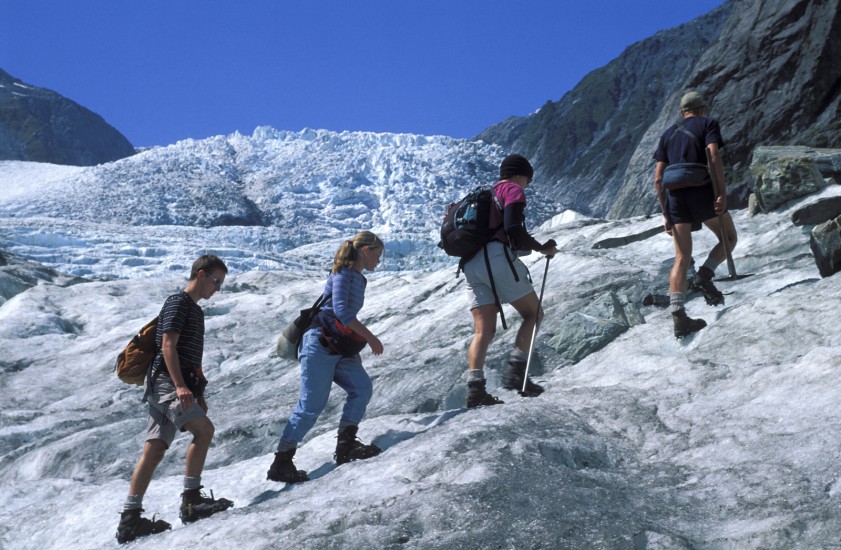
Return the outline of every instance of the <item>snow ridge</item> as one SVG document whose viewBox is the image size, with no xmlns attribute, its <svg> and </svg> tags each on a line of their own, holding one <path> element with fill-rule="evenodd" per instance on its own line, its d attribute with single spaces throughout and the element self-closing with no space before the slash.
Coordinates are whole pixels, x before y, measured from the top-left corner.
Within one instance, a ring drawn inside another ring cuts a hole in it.
<svg viewBox="0 0 841 550">
<path fill-rule="evenodd" d="M 31 244 L 45 245 L 43 235 L 34 243 L 32 220 L 52 219 L 57 243 L 63 246 L 66 239 L 82 241 L 83 247 L 36 251 L 34 258 L 75 275 L 110 277 L 132 276 L 117 265 L 125 259 L 119 251 L 140 242 L 143 248 L 156 248 L 142 233 L 155 233 L 160 226 L 182 226 L 191 250 L 215 250 L 225 257 L 226 249 L 237 249 L 240 239 L 259 242 L 262 256 L 243 268 L 277 267 L 280 255 L 295 248 L 332 239 L 342 239 L 360 229 L 371 229 L 389 241 L 386 269 L 437 266 L 447 259 L 436 251 L 438 225 L 446 205 L 474 187 L 493 183 L 503 152 L 498 146 L 440 136 L 311 130 L 288 132 L 259 126 L 250 137 L 237 133 L 200 140 L 185 140 L 170 146 L 151 149 L 119 161 L 89 168 L 67 169 L 12 162 L 0 163 L 0 177 L 6 177 L 13 192 L 0 197 L 0 223 L 9 237 L 0 247 L 32 256 Z M 536 225 L 558 210 L 554 202 L 545 203 L 539 192 L 528 191 L 536 205 L 530 219 Z M 94 243 L 99 228 L 107 224 L 109 234 L 131 233 L 107 254 L 105 243 Z M 95 258 L 89 258 L 94 247 L 102 252 Z M 207 231 L 208 239 L 201 239 L 199 227 Z M 73 261 L 78 254 L 87 258 Z"/>
</svg>

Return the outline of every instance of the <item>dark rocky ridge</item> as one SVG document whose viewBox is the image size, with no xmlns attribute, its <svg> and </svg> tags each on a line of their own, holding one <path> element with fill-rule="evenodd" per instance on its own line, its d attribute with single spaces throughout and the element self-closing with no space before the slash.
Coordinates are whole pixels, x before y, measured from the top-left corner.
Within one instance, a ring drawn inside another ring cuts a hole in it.
<svg viewBox="0 0 841 550">
<path fill-rule="evenodd" d="M 560 100 L 527 117 L 513 117 L 482 132 L 476 137 L 524 154 L 534 162 L 538 177 L 552 187 L 551 193 L 567 207 L 591 215 L 615 218 L 654 213 L 659 209 L 652 190 L 653 152 L 660 134 L 678 119 L 678 98 L 689 89 L 701 90 L 712 103 L 714 117 L 720 119 L 727 146 L 724 151 L 731 207 L 745 206 L 753 182 L 749 169 L 753 148 L 758 145 L 804 145 L 814 147 L 841 147 L 841 14 L 838 0 L 732 0 L 690 23 L 658 33 L 633 45 L 608 65 L 591 73 Z"/>
<path fill-rule="evenodd" d="M 0 69 L 0 160 L 19 160 L 81 166 L 91 166 L 124 158 L 135 154 L 135 149 L 127 139 L 100 116 L 72 101 L 52 91 L 26 84 Z"/>
</svg>

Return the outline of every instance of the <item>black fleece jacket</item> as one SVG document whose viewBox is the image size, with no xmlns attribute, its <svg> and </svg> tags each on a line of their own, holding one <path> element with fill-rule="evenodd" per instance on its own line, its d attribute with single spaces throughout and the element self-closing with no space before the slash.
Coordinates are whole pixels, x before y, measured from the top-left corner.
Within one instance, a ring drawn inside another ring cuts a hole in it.
<svg viewBox="0 0 841 550">
<path fill-rule="evenodd" d="M 503 211 L 503 224 L 504 230 L 508 237 L 512 248 L 515 250 L 527 250 L 540 251 L 544 246 L 531 236 L 525 228 L 525 203 L 521 202 L 507 204 Z"/>
</svg>

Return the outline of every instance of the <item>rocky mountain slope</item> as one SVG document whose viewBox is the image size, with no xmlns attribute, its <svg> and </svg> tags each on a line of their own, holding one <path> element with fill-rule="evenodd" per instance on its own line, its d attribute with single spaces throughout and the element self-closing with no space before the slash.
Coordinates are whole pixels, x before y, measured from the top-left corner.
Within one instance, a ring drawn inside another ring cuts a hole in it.
<svg viewBox="0 0 841 550">
<path fill-rule="evenodd" d="M 80 166 L 89 166 L 117 160 L 134 154 L 134 147 L 123 135 L 105 121 L 102 117 L 53 91 L 26 84 L 0 69 L 0 160 L 21 160 Z"/>
<path fill-rule="evenodd" d="M 652 191 L 653 151 L 660 134 L 678 119 L 678 98 L 689 89 L 701 90 L 712 103 L 713 115 L 720 120 L 727 146 L 723 151 L 729 179 L 731 206 L 744 206 L 753 181 L 748 168 L 756 145 L 804 145 L 816 147 L 838 147 L 841 143 L 841 8 L 838 0 L 733 0 L 689 23 L 659 33 L 628 48 L 619 58 L 586 76 L 579 85 L 555 103 L 549 103 L 532 116 L 509 119 L 484 131 L 476 137 L 528 155 L 535 163 L 539 177 L 552 184 L 552 194 L 568 208 L 594 215 L 615 218 L 656 212 L 658 207 Z"/>
</svg>

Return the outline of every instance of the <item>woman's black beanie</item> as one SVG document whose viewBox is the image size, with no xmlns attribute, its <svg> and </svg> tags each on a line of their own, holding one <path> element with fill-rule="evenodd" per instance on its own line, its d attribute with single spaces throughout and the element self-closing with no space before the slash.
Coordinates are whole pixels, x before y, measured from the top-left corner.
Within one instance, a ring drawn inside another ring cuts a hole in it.
<svg viewBox="0 0 841 550">
<path fill-rule="evenodd" d="M 506 157 L 502 162 L 500 166 L 500 178 L 508 178 L 514 176 L 525 176 L 531 179 L 534 173 L 533 168 L 529 162 L 524 156 L 517 154 L 513 154 Z"/>
</svg>

